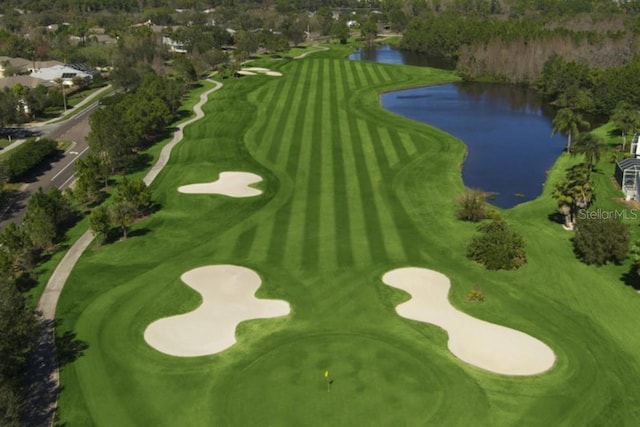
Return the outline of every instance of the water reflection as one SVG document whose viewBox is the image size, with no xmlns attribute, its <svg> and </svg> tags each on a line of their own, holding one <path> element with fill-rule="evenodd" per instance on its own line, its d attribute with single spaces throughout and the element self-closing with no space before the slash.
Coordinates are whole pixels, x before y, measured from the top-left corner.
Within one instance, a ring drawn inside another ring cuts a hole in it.
<svg viewBox="0 0 640 427">
<path fill-rule="evenodd" d="M 536 197 L 541 193 L 547 171 L 564 148 L 565 138 L 560 135 L 551 136 L 551 113 L 535 93 L 516 86 L 507 85 L 472 83 L 461 83 L 411 89 L 383 94 L 381 100 L 383 108 L 414 120 L 430 124 L 459 138 L 467 144 L 468 152 L 463 168 L 462 176 L 465 186 L 482 189 L 493 194 L 490 201 L 497 206 L 508 208 Z"/>
<path fill-rule="evenodd" d="M 381 95 L 382 105 L 389 111 L 432 125 L 457 137 L 466 143 L 468 151 L 463 168 L 462 177 L 466 187 L 480 188 L 493 194 L 490 201 L 497 206 L 508 208 L 538 196 L 546 179 L 546 172 L 553 164 L 564 148 L 565 138 L 558 134 L 551 136 L 553 111 L 535 92 L 513 85 L 468 82 L 405 90 Z M 425 55 L 397 50 L 387 46 L 377 48 L 361 49 L 348 57 L 352 59 L 385 63 L 424 66 L 447 69 L 453 69 L 456 64 Z"/>
<path fill-rule="evenodd" d="M 455 69 L 455 61 L 445 58 L 433 56 L 395 49 L 389 45 L 371 48 L 363 48 L 359 49 L 348 57 L 348 59 L 372 62 L 420 66 L 426 66 L 449 70 Z"/>
<path fill-rule="evenodd" d="M 520 111 L 533 113 L 540 112 L 551 121 L 554 117 L 555 111 L 548 103 L 542 101 L 542 97 L 532 90 L 512 85 L 470 82 L 455 83 L 459 91 L 467 96 L 472 97 L 478 100 L 485 96 L 491 99 L 491 103 L 500 103 L 504 102 L 506 106 L 515 111 Z"/>
</svg>

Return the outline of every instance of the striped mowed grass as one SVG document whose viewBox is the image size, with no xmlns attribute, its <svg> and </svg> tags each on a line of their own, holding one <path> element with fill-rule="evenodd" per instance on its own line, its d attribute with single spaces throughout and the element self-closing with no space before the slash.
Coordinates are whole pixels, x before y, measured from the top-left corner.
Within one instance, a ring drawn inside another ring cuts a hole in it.
<svg viewBox="0 0 640 427">
<path fill-rule="evenodd" d="M 219 425 L 223 426 L 366 425 L 540 425 L 565 421 L 622 421 L 635 418 L 633 394 L 623 394 L 635 386 L 627 374 L 638 370 L 637 359 L 622 357 L 640 344 L 623 319 L 639 308 L 622 290 L 597 287 L 586 302 L 577 297 L 585 280 L 605 283 L 620 273 L 615 268 L 594 273 L 575 263 L 555 260 L 571 256 L 568 238 L 545 218 L 554 207 L 547 191 L 539 200 L 504 215 L 516 220 L 529 245 L 530 263 L 518 272 L 488 273 L 464 259 L 464 248 L 475 227 L 454 220 L 453 196 L 463 188 L 459 172 L 465 146 L 445 133 L 383 112 L 376 95 L 392 88 L 454 80 L 455 76 L 443 71 L 354 62 L 332 58 L 329 51 L 297 61 L 268 63 L 285 75 L 279 78 L 260 76 L 227 81 L 205 106 L 206 117 L 185 129 L 185 139 L 175 150 L 169 165 L 153 184 L 154 196 L 163 209 L 134 227 L 131 239 L 85 253 L 65 288 L 58 311 L 64 329 L 71 329 L 90 346 L 82 357 L 62 370 L 61 420 L 69 425 Z M 460 362 L 448 352 L 444 330 L 397 317 L 393 308 L 407 296 L 381 284 L 382 273 L 407 264 L 436 269 L 452 277 L 452 303 L 477 316 L 526 331 L 550 344 L 559 360 L 548 374 L 517 379 L 491 374 Z M 180 274 L 197 267 L 227 262 L 256 270 L 264 280 L 257 297 L 282 299 L 291 303 L 292 313 L 287 317 L 243 322 L 236 331 L 238 343 L 222 353 L 198 358 L 174 358 L 153 350 L 142 340 L 145 327 L 158 318 L 191 311 L 200 304 L 199 296 L 179 281 Z M 214 180 L 224 170 L 251 171 L 264 177 L 262 196 L 246 199 L 178 194 L 177 186 Z M 465 304 L 463 294 L 479 280 L 488 300 L 482 305 Z M 585 354 L 582 342 L 602 343 Z M 334 382 L 328 392 L 324 371 L 329 370 Z"/>
</svg>

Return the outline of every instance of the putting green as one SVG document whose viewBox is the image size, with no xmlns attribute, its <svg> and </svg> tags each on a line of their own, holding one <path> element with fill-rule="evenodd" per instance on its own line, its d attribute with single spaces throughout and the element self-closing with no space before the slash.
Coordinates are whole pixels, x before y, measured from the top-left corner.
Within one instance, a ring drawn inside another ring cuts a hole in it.
<svg viewBox="0 0 640 427">
<path fill-rule="evenodd" d="M 259 65 L 283 73 L 282 78 L 230 78 L 203 108 L 207 116 L 185 129 L 185 140 L 175 148 L 169 163 L 153 183 L 153 195 L 163 208 L 132 228 L 129 239 L 84 254 L 62 292 L 57 314 L 64 330 L 71 329 L 90 346 L 84 355 L 61 371 L 60 420 L 70 426 L 353 425 L 636 425 L 640 423 L 640 333 L 640 298 L 620 281 L 630 266 L 587 267 L 574 259 L 569 235 L 547 217 L 556 210 L 548 184 L 542 197 L 503 214 L 525 238 L 529 263 L 516 272 L 488 272 L 465 258 L 465 247 L 476 226 L 455 220 L 453 197 L 463 190 L 459 167 L 464 157 L 463 143 L 435 129 L 389 114 L 378 105 L 378 92 L 394 88 L 454 80 L 455 76 L 445 71 L 346 61 L 342 51 L 329 50 L 295 61 L 265 61 Z M 436 326 L 400 318 L 394 308 L 410 295 L 383 284 L 383 273 L 408 265 L 438 270 L 451 279 L 450 304 L 473 317 L 524 332 L 546 343 L 558 357 L 551 370 L 541 375 L 514 377 L 493 374 L 463 363 L 447 350 L 447 334 Z M 255 298 L 287 300 L 292 310 L 288 316 L 239 323 L 234 346 L 216 355 L 190 358 L 172 357 L 152 349 L 143 339 L 145 328 L 157 319 L 194 311 L 202 302 L 200 295 L 180 282 L 180 275 L 197 267 L 219 264 L 242 265 L 259 273 L 262 283 Z M 182 194 L 176 190 L 182 185 L 209 182 L 222 171 L 248 171 L 262 177 L 259 196 L 237 199 L 223 196 Z M 481 304 L 465 303 L 464 294 L 479 283 L 487 299 Z M 549 177 L 551 184 L 561 176 L 569 160 L 561 158 Z M 324 372 L 327 368 L 335 382 L 327 393 Z"/>
<path fill-rule="evenodd" d="M 229 381 L 224 398 L 225 402 L 224 411 L 217 420 L 222 424 L 243 426 L 254 425 L 307 425 L 311 416 L 321 425 L 348 425 L 343 414 L 350 413 L 350 419 L 359 419 L 363 425 L 391 425 L 409 415 L 414 420 L 445 419 L 447 413 L 465 408 L 474 408 L 473 413 L 462 414 L 460 419 L 470 422 L 486 420 L 487 411 L 481 407 L 487 403 L 480 392 L 470 396 L 459 395 L 458 399 L 448 398 L 450 376 L 449 369 L 440 369 L 445 359 L 433 358 L 427 362 L 424 354 L 391 339 L 363 335 L 319 333 L 315 335 L 304 336 L 257 356 L 256 360 L 243 370 L 239 380 Z M 453 388 L 465 389 L 472 385 L 460 374 L 461 383 L 453 384 Z M 329 369 L 329 385 L 317 375 Z M 404 393 L 413 393 L 422 399 L 404 399 Z M 240 410 L 241 402 L 251 402 L 251 408 Z M 281 364 L 281 360 L 296 360 L 291 364 Z"/>
</svg>

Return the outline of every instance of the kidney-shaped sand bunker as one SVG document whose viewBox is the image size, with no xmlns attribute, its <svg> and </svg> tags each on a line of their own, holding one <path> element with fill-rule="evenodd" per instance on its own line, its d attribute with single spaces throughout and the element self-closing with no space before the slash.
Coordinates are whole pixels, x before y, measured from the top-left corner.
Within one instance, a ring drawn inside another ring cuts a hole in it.
<svg viewBox="0 0 640 427">
<path fill-rule="evenodd" d="M 450 304 L 448 297 L 450 282 L 447 276 L 429 269 L 413 267 L 394 269 L 383 275 L 382 279 L 385 284 L 408 292 L 413 298 L 396 306 L 396 311 L 400 316 L 410 319 L 433 324 L 444 329 L 449 335 L 448 348 L 458 358 L 470 364 L 495 373 L 509 375 L 535 375 L 546 371 L 552 367 L 555 361 L 555 355 L 549 347 L 539 340 L 525 333 L 478 319 L 459 311 Z"/>
<path fill-rule="evenodd" d="M 238 324 L 246 320 L 271 318 L 289 314 L 290 308 L 287 302 L 279 300 L 256 299 L 255 293 L 261 284 L 261 280 L 257 273 L 248 268 L 234 265 L 214 265 L 197 268 L 189 271 L 181 276 L 182 281 L 202 295 L 202 304 L 195 310 L 187 313 L 160 319 L 150 324 L 143 333 L 147 343 L 158 351 L 174 356 L 191 357 L 209 355 L 223 351 L 235 344 L 235 331 Z"/>
<path fill-rule="evenodd" d="M 219 173 L 219 177 L 216 181 L 205 183 L 199 183 L 180 186 L 178 189 L 179 192 L 189 194 L 218 194 L 236 198 L 252 197 L 262 194 L 261 190 L 251 187 L 251 185 L 262 181 L 262 177 L 253 173 L 248 172 L 230 171 Z"/>
</svg>

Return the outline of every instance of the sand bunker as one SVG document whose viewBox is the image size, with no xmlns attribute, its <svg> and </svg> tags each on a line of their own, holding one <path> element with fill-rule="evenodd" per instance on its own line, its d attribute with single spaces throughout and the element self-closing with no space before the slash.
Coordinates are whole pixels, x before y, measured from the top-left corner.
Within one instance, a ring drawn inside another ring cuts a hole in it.
<svg viewBox="0 0 640 427">
<path fill-rule="evenodd" d="M 239 172 L 231 171 L 220 173 L 218 180 L 208 183 L 200 183 L 181 186 L 178 189 L 179 192 L 189 194 L 219 194 L 237 198 L 252 197 L 262 194 L 261 190 L 249 186 L 262 181 L 262 177 L 253 173 L 245 172 Z"/>
<path fill-rule="evenodd" d="M 238 73 L 238 74 L 243 75 L 256 75 L 260 74 L 270 76 L 276 76 L 278 77 L 284 75 L 280 72 L 276 71 L 269 70 L 271 69 L 256 67 L 249 67 L 245 68 L 242 68 Z"/>
<path fill-rule="evenodd" d="M 158 351 L 174 356 L 191 357 L 209 355 L 220 352 L 232 346 L 235 342 L 235 331 L 238 324 L 244 320 L 270 318 L 290 314 L 289 303 L 279 300 L 256 299 L 254 295 L 261 284 L 261 280 L 257 273 L 248 268 L 234 265 L 214 265 L 197 268 L 189 271 L 181 276 L 182 281 L 202 295 L 202 304 L 192 312 L 160 319 L 150 324 L 143 333 L 147 343 Z"/>
<path fill-rule="evenodd" d="M 477 319 L 459 311 L 450 304 L 448 297 L 450 282 L 447 276 L 429 269 L 412 267 L 406 267 L 387 272 L 382 279 L 385 284 L 408 292 L 413 298 L 395 307 L 397 312 L 402 317 L 436 325 L 446 330 L 449 336 L 448 347 L 453 354 L 467 363 L 492 372 L 508 375 L 532 375 L 544 372 L 551 368 L 555 361 L 555 355 L 547 345 L 532 336 L 516 330 Z"/>
</svg>

